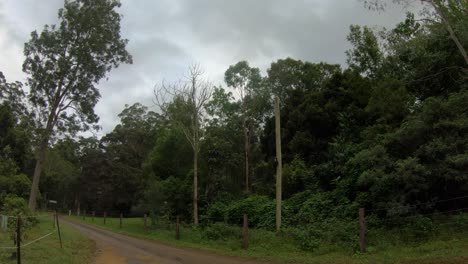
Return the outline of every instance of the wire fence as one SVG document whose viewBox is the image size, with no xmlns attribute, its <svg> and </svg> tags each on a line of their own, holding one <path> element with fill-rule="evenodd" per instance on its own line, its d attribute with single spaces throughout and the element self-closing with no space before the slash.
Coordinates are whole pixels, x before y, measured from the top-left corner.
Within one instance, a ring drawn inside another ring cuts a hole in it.
<svg viewBox="0 0 468 264">
<path fill-rule="evenodd" d="M 56 213 L 45 213 L 47 214 L 27 215 L 19 215 L 17 216 L 0 214 L 0 259 L 6 254 L 10 254 L 17 259 L 17 263 L 21 263 L 21 250 L 27 247 L 32 247 L 37 243 L 57 233 L 60 243 L 60 248 L 62 245 L 59 221 Z"/>
<path fill-rule="evenodd" d="M 327 241 L 331 243 L 340 243 L 340 240 L 358 244 L 360 251 L 366 251 L 366 244 L 373 245 L 392 240 L 406 241 L 421 241 L 438 236 L 442 234 L 447 237 L 457 237 L 461 234 L 466 234 L 468 225 L 468 207 L 462 207 L 422 213 L 418 210 L 421 206 L 438 204 L 461 200 L 468 200 L 468 196 L 461 196 L 431 202 L 369 210 L 360 209 L 361 213 L 355 212 L 361 217 L 340 219 L 336 222 L 313 223 L 314 219 L 306 223 L 299 223 L 291 228 L 300 235 L 294 234 L 302 245 L 306 239 L 314 239 L 318 236 L 327 237 L 319 241 Z M 243 248 L 248 248 L 249 218 L 245 219 L 242 215 L 218 216 L 200 215 L 200 223 L 196 228 L 193 224 L 193 219 L 189 216 L 158 216 L 146 214 L 137 217 L 133 214 L 128 216 L 118 211 L 111 210 L 98 212 L 92 211 L 84 212 L 79 216 L 82 220 L 111 228 L 129 228 L 129 230 L 145 230 L 149 232 L 160 230 L 166 230 L 174 232 L 176 239 L 184 238 L 184 232 L 217 232 L 234 233 L 234 237 L 242 238 Z M 374 214 L 381 210 L 395 210 L 403 207 L 415 210 L 405 210 L 404 213 L 376 218 Z M 271 222 L 271 227 L 264 229 L 269 232 L 274 232 L 274 222 Z M 286 232 L 291 231 L 290 227 L 286 225 Z M 258 216 L 253 216 L 253 221 L 258 220 Z M 322 229 L 309 231 L 315 228 Z M 223 224 L 217 226 L 217 222 Z M 253 227 L 256 223 L 252 222 Z"/>
</svg>

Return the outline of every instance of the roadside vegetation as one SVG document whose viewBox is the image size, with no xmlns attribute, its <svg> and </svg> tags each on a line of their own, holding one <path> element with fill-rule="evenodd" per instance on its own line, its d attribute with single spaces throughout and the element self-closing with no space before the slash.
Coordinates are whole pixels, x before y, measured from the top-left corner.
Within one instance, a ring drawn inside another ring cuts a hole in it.
<svg viewBox="0 0 468 264">
<path fill-rule="evenodd" d="M 25 226 L 22 230 L 22 245 L 27 245 L 21 248 L 21 261 L 26 264 L 30 263 L 39 264 L 87 264 L 93 262 L 95 254 L 95 242 L 81 234 L 73 228 L 65 224 L 60 224 L 63 248 L 60 248 L 60 243 L 58 235 L 54 228 L 52 215 L 42 213 L 33 219 L 34 224 L 30 226 Z M 0 263 L 5 264 L 13 264 L 17 263 L 16 253 L 16 249 L 2 249 L 2 247 L 14 247 L 15 245 L 11 235 L 14 234 L 16 219 L 10 219 L 9 222 L 11 226 L 8 231 L 0 230 Z M 31 216 L 23 219 L 23 222 L 31 220 Z M 42 237 L 47 234 L 51 234 L 35 242 L 33 241 Z"/>
<path fill-rule="evenodd" d="M 123 218 L 120 229 L 120 218 L 112 217 L 107 217 L 105 225 L 102 217 L 80 216 L 72 216 L 72 219 L 116 232 L 153 240 L 171 245 L 184 246 L 207 250 L 226 255 L 247 257 L 283 263 L 463 263 L 468 261 L 468 237 L 466 232 L 468 225 L 468 214 L 457 214 L 457 215 L 437 217 L 433 222 L 427 218 L 421 217 L 392 228 L 380 228 L 369 222 L 367 237 L 367 253 L 359 253 L 358 241 L 357 222 L 345 222 L 336 220 L 315 225 L 309 225 L 303 228 L 285 228 L 278 234 L 272 230 L 261 228 L 249 228 L 249 249 L 242 249 L 242 226 L 220 222 L 204 224 L 197 226 L 183 222 L 180 227 L 180 241 L 175 238 L 175 219 L 147 219 L 148 227 L 144 229 L 144 218 Z"/>
</svg>

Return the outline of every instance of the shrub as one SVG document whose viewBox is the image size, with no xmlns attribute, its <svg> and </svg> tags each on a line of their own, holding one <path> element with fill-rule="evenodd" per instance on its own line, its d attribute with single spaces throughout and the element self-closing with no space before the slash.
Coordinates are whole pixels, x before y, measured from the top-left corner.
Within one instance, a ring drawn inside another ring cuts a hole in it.
<svg viewBox="0 0 468 264">
<path fill-rule="evenodd" d="M 306 226 L 308 227 L 300 229 L 298 228 L 290 228 L 285 232 L 291 233 L 298 247 L 303 250 L 308 251 L 313 251 L 319 248 L 320 244 L 321 244 L 320 237 L 322 236 L 319 231 L 319 230 L 310 226 Z"/>
<path fill-rule="evenodd" d="M 234 224 L 242 224 L 243 215 L 247 214 L 249 218 L 249 226 L 252 227 L 273 228 L 275 221 L 275 209 L 274 211 L 275 204 L 274 200 L 271 199 L 266 196 L 254 195 L 244 199 L 233 202 L 229 204 L 226 213 L 227 219 L 229 223 Z"/>
<path fill-rule="evenodd" d="M 298 220 L 303 223 L 308 223 L 320 221 L 327 217 L 331 217 L 333 208 L 336 206 L 333 201 L 330 193 L 321 192 L 312 195 L 306 200 L 302 206 L 299 211 Z"/>
<path fill-rule="evenodd" d="M 1 211 L 5 214 L 11 216 L 29 216 L 26 218 L 22 218 L 21 224 L 22 234 L 22 238 L 27 237 L 27 230 L 34 226 L 38 221 L 35 217 L 31 217 L 32 214 L 25 200 L 25 199 L 10 194 L 6 196 L 4 200 L 4 204 Z M 8 227 L 10 231 L 10 238 L 16 243 L 16 230 L 15 228 L 17 223 L 17 219 L 13 217 L 8 219 Z"/>
<path fill-rule="evenodd" d="M 353 245 L 357 245 L 358 237 L 358 228 L 357 221 L 343 220 L 335 218 L 328 218 L 326 220 L 305 225 L 300 228 L 289 228 L 285 229 L 285 233 L 290 234 L 294 239 L 297 246 L 303 250 L 310 251 L 317 250 L 322 245 L 340 245 L 347 248 L 353 248 Z"/>
<path fill-rule="evenodd" d="M 226 216 L 227 212 L 227 208 L 228 208 L 226 204 L 222 202 L 216 202 L 211 205 L 210 205 L 208 209 L 207 208 L 206 217 L 208 222 L 225 221 Z"/>
<path fill-rule="evenodd" d="M 230 239 L 240 239 L 242 236 L 242 232 L 240 228 L 223 223 L 215 223 L 205 227 L 203 230 L 203 234 L 202 234 L 204 238 L 212 240 L 221 240 L 226 241 Z"/>
<path fill-rule="evenodd" d="M 323 238 L 327 243 L 343 245 L 344 247 L 348 247 L 353 245 L 357 245 L 358 241 L 358 221 L 356 220 L 344 219 L 330 218 L 325 221 L 321 223 L 320 228 L 322 230 Z"/>
<path fill-rule="evenodd" d="M 435 230 L 435 227 L 431 218 L 420 216 L 412 219 L 412 221 L 408 224 L 407 228 L 409 229 L 409 233 L 413 235 L 415 239 L 425 239 L 431 236 Z"/>
</svg>

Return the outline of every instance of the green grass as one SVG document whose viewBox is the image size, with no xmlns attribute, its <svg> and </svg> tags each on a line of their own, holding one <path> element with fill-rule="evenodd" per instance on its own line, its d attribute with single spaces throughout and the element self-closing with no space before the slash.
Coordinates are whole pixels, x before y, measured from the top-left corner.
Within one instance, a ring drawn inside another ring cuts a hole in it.
<svg viewBox="0 0 468 264">
<path fill-rule="evenodd" d="M 62 223 L 60 224 L 63 247 L 61 250 L 57 231 L 45 238 L 29 245 L 21 249 L 21 259 L 23 264 L 76 264 L 93 263 L 95 248 L 95 242 L 81 235 L 76 229 Z M 22 244 L 24 245 L 29 242 L 44 235 L 54 231 L 53 226 L 52 218 L 48 216 L 42 216 L 38 218 L 41 221 L 31 229 L 26 231 Z M 16 250 L 9 249 L 9 250 L 0 249 L 0 263 L 9 264 L 16 263 L 16 258 L 11 258 L 11 254 Z M 0 247 L 8 247 L 13 246 L 13 242 L 9 237 L 8 233 L 0 231 Z"/>
<path fill-rule="evenodd" d="M 123 229 L 119 229 L 119 218 L 107 218 L 105 226 L 102 218 L 94 218 L 94 222 L 89 216 L 85 220 L 81 217 L 71 217 L 74 219 L 101 227 L 119 233 L 127 234 L 178 246 L 185 246 L 213 251 L 220 254 L 253 258 L 270 261 L 296 263 L 468 263 L 468 239 L 467 232 L 460 228 L 452 230 L 446 228 L 431 238 L 404 241 L 396 238 L 395 232 L 378 230 L 373 232 L 369 232 L 368 253 L 357 253 L 357 245 L 349 245 L 323 244 L 317 249 L 312 252 L 301 250 L 293 239 L 285 233 L 280 236 L 270 231 L 254 229 L 249 230 L 250 248 L 246 250 L 241 249 L 241 228 L 237 229 L 239 233 L 238 237 L 226 239 L 208 239 L 202 228 L 193 228 L 189 226 L 181 226 L 181 240 L 176 240 L 174 226 L 161 226 L 147 230 L 143 229 L 143 218 L 123 218 Z"/>
</svg>

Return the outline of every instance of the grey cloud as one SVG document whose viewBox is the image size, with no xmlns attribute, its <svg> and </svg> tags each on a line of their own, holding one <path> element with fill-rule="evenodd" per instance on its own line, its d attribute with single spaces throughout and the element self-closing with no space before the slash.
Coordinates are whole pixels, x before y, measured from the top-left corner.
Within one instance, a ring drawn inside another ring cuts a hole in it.
<svg viewBox="0 0 468 264">
<path fill-rule="evenodd" d="M 173 82 L 180 78 L 186 71 L 188 65 L 192 63 L 200 63 L 205 69 L 207 76 L 217 85 L 223 83 L 223 72 L 232 64 L 244 59 L 265 71 L 272 61 L 289 56 L 294 58 L 316 62 L 321 61 L 344 64 L 345 60 L 344 51 L 349 48 L 346 38 L 350 24 L 365 24 L 391 27 L 405 16 L 401 7 L 389 5 L 387 12 L 379 13 L 367 11 L 360 0 L 239 0 L 235 1 L 221 0 L 122 0 L 122 6 L 120 10 L 124 17 L 122 21 L 122 35 L 130 40 L 128 48 L 134 58 L 134 65 L 122 65 L 110 73 L 108 81 L 103 80 L 99 85 L 102 97 L 96 108 L 96 112 L 101 118 L 100 123 L 106 132 L 111 131 L 119 120 L 117 116 L 126 104 L 137 102 L 152 106 L 152 87 L 162 81 Z M 62 0 L 39 1 L 35 0 L 8 0 L 0 2 L 0 58 L 7 58 L 8 61 L 0 60 L 0 68 L 7 77 L 21 78 L 22 46 L 28 40 L 30 32 L 36 29 L 40 30 L 44 24 L 57 23 L 57 9 L 64 5 Z"/>
<path fill-rule="evenodd" d="M 350 24 L 354 23 L 363 24 L 391 24 L 404 16 L 403 12 L 395 12 L 395 7 L 390 5 L 388 11 L 392 16 L 383 16 L 375 17 L 376 13 L 372 13 L 363 8 L 362 3 L 357 1 L 284 1 L 280 0 L 234 1 L 194 1 L 186 0 L 183 11 L 180 17 L 185 17 L 188 21 L 187 25 L 194 33 L 198 42 L 228 47 L 233 56 L 238 58 L 243 56 L 248 59 L 253 60 L 265 56 L 274 58 L 279 54 L 284 54 L 309 60 L 325 60 L 340 63 L 344 62 L 344 49 L 346 45 L 345 38 Z"/>
</svg>

